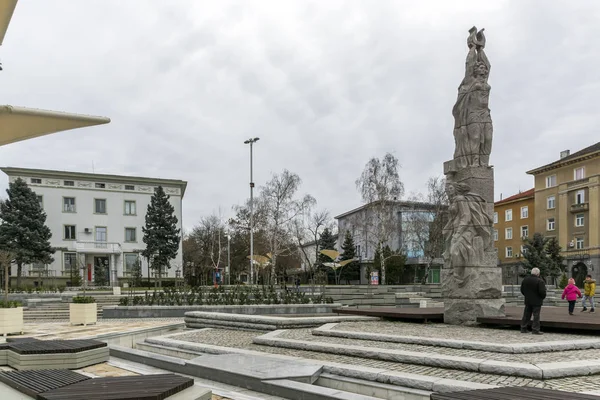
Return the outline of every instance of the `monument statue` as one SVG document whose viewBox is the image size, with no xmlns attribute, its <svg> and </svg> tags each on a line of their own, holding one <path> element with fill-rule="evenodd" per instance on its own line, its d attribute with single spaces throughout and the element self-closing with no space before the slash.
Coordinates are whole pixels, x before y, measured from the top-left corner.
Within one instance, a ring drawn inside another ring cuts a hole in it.
<svg viewBox="0 0 600 400">
<path fill-rule="evenodd" d="M 453 114 L 455 121 L 454 129 L 455 147 L 454 159 L 459 167 L 472 166 L 488 166 L 492 143 L 492 122 L 488 105 L 489 101 L 490 87 L 487 82 L 491 66 L 484 50 L 485 46 L 485 37 L 482 30 L 478 32 L 476 27 L 472 27 L 467 42 L 469 50 L 467 57 L 465 76 L 458 89 L 458 97 L 453 109 Z"/>
<path fill-rule="evenodd" d="M 487 210 L 485 199 L 479 195 L 471 192 L 468 184 L 448 182 L 446 188 L 450 203 L 449 208 L 449 219 L 444 229 L 446 243 L 444 256 L 446 262 L 453 266 L 479 266 L 484 262 L 484 250 L 492 245 L 489 227 L 492 225 L 493 221 Z"/>
<path fill-rule="evenodd" d="M 445 248 L 442 272 L 442 285 L 444 301 L 444 321 L 453 324 L 476 324 L 478 316 L 504 316 L 504 301 L 502 297 L 502 273 L 497 264 L 497 256 L 492 240 L 494 198 L 493 194 L 494 182 L 493 169 L 489 164 L 492 145 L 493 130 L 489 107 L 490 87 L 487 82 L 490 69 L 490 63 L 484 51 L 486 40 L 483 32 L 474 27 L 469 30 L 467 41 L 468 51 L 465 76 L 459 87 L 457 101 L 453 108 L 455 148 L 454 158 L 444 164 L 449 202 L 449 220 L 444 229 Z"/>
</svg>

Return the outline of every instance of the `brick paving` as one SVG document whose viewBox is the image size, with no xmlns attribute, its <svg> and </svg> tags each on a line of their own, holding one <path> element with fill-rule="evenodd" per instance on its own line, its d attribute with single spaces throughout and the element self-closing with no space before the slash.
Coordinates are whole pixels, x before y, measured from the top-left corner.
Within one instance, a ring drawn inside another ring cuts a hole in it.
<svg viewBox="0 0 600 400">
<path fill-rule="evenodd" d="M 399 363 L 354 357 L 309 351 L 272 347 L 253 344 L 252 339 L 265 333 L 260 332 L 218 329 L 210 329 L 178 335 L 176 339 L 205 344 L 259 351 L 269 354 L 278 354 L 308 359 L 333 362 L 344 364 L 355 365 L 430 376 L 503 386 L 527 386 L 581 392 L 587 391 L 600 387 L 600 375 L 562 378 L 542 381 L 528 378 L 486 374 L 474 372 L 447 369 L 417 365 Z M 286 335 L 296 335 L 295 330 L 286 333 Z M 307 330 L 299 330 L 298 335 L 305 334 Z M 336 343 L 340 343 L 340 338 L 332 338 Z M 384 343 L 386 349 L 391 343 Z M 466 354 L 459 349 L 460 355 Z M 489 331 L 486 339 L 490 340 Z"/>
<path fill-rule="evenodd" d="M 461 339 L 467 341 L 474 341 L 500 343 L 506 344 L 511 343 L 533 343 L 562 340 L 574 340 L 590 338 L 591 335 L 572 334 L 547 332 L 542 336 L 524 335 L 517 329 L 505 329 L 491 328 L 479 326 L 475 327 L 469 327 L 450 325 L 439 323 L 432 323 L 428 324 L 387 321 L 363 321 L 359 322 L 341 322 L 332 329 L 336 330 L 375 333 L 403 336 L 412 336 L 432 338 L 457 339 Z M 600 338 L 600 336 L 591 336 L 596 338 Z M 600 322 L 600 312 L 598 318 Z"/>
<path fill-rule="evenodd" d="M 553 352 L 522 354 L 513 354 L 449 348 L 410 344 L 384 342 L 333 337 L 315 336 L 311 334 L 311 329 L 295 329 L 286 331 L 278 336 L 280 338 L 341 345 L 358 346 L 386 349 L 417 352 L 433 354 L 437 354 L 503 361 L 535 364 L 540 363 L 588 359 L 600 359 L 600 349 L 577 350 L 558 352 Z M 488 341 L 490 339 L 488 331 Z M 532 335 L 522 335 L 525 336 L 534 336 Z"/>
</svg>

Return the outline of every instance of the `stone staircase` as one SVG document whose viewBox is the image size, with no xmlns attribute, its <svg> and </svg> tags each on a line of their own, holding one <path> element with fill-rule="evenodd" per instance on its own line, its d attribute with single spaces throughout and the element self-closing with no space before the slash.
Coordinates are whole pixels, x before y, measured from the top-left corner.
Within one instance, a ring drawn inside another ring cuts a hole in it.
<svg viewBox="0 0 600 400">
<path fill-rule="evenodd" d="M 346 306 L 361 308 L 384 307 L 416 308 L 421 307 L 443 307 L 441 289 L 441 285 L 420 285 L 416 285 L 388 286 L 329 286 L 325 287 L 324 292 L 325 296 L 332 298 L 335 303 L 340 303 Z"/>
<path fill-rule="evenodd" d="M 71 297 L 64 297 L 60 300 L 58 299 L 55 301 L 33 302 L 29 303 L 23 314 L 24 321 L 47 320 L 69 320 L 69 305 L 71 301 Z M 118 305 L 121 296 L 105 295 L 92 295 L 96 300 L 98 306 L 98 310 L 97 314 L 98 318 L 102 318 L 102 311 L 104 306 L 111 306 Z"/>
<path fill-rule="evenodd" d="M 520 286 L 516 285 L 503 285 L 503 297 L 505 298 L 507 306 L 524 306 L 524 298 L 520 291 Z M 548 306 L 567 307 L 569 302 L 561 299 L 562 293 L 562 289 L 550 287 L 547 287 L 547 295 L 544 301 L 544 306 Z M 580 305 L 580 300 L 578 300 L 578 305 Z"/>
</svg>

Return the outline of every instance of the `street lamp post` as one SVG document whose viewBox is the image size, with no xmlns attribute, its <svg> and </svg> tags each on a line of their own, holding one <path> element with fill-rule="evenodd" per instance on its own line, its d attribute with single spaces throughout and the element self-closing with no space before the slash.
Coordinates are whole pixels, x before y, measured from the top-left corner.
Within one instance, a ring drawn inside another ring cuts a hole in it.
<svg viewBox="0 0 600 400">
<path fill-rule="evenodd" d="M 254 187 L 253 176 L 253 144 L 260 139 L 256 137 L 247 140 L 243 143 L 250 145 L 250 222 L 249 226 L 250 230 L 250 280 L 251 284 L 254 284 L 254 276 L 253 253 L 253 191 Z"/>
</svg>

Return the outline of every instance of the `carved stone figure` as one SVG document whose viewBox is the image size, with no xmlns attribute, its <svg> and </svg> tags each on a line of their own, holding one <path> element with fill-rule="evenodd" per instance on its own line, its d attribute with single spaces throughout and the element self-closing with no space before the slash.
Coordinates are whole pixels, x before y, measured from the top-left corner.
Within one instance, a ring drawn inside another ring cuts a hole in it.
<svg viewBox="0 0 600 400">
<path fill-rule="evenodd" d="M 452 324 L 476 324 L 479 316 L 503 316 L 506 309 L 502 295 L 502 270 L 498 267 L 496 250 L 494 250 L 491 236 L 493 223 L 494 185 L 493 169 L 489 164 L 493 134 L 492 123 L 488 106 L 490 87 L 487 82 L 490 69 L 490 64 L 484 51 L 486 40 L 482 30 L 473 27 L 469 32 L 467 43 L 469 50 L 466 62 L 466 72 L 458 91 L 458 97 L 453 109 L 455 146 L 454 158 L 443 165 L 447 183 L 446 189 L 449 200 L 449 220 L 444 229 L 445 249 L 441 280 L 444 300 L 444 322 Z"/>
<path fill-rule="evenodd" d="M 488 212 L 485 199 L 479 195 L 471 192 L 469 185 L 462 183 L 454 183 L 450 182 L 445 186 L 450 201 L 449 210 L 449 219 L 444 229 L 446 243 L 444 257 L 448 267 L 481 266 L 484 262 L 484 250 L 491 247 L 491 233 L 492 219 Z"/>
<path fill-rule="evenodd" d="M 466 67 L 465 76 L 458 89 L 458 97 L 453 109 L 453 114 L 455 121 L 454 129 L 455 147 L 454 159 L 457 167 L 474 166 L 488 166 L 491 151 L 493 131 L 490 111 L 488 107 L 490 90 L 488 79 L 491 66 L 484 51 L 485 45 L 485 37 L 482 30 L 477 33 L 477 27 L 472 27 L 467 42 L 469 50 L 466 60 Z"/>
</svg>

